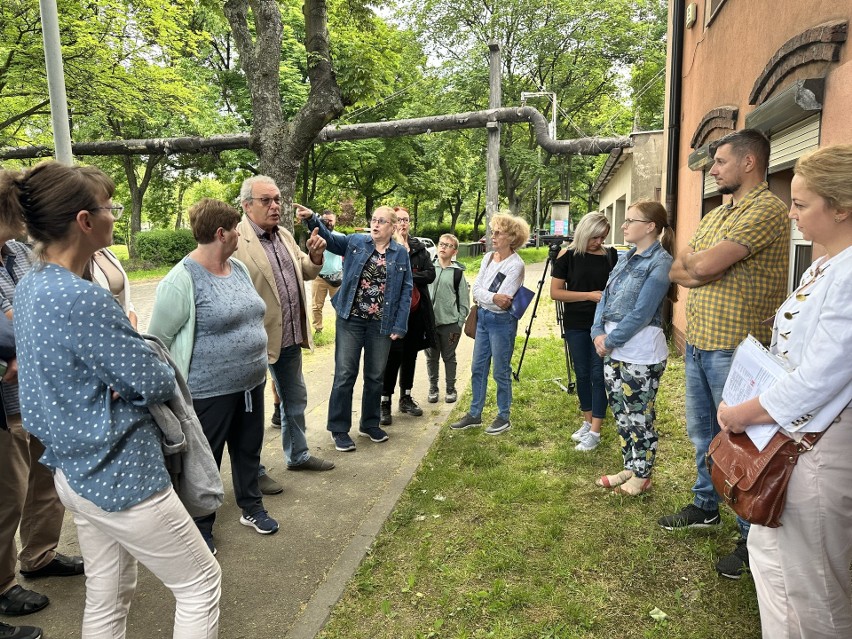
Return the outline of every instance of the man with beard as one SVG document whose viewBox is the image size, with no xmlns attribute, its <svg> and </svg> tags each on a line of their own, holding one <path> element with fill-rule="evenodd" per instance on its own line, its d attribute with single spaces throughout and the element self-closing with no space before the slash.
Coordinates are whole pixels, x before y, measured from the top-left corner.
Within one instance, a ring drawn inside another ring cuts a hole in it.
<svg viewBox="0 0 852 639">
<path fill-rule="evenodd" d="M 670 272 L 670 280 L 688 289 L 685 363 L 687 432 L 696 450 L 697 479 L 693 487 L 694 500 L 678 513 L 660 518 L 658 522 L 664 529 L 712 527 L 720 524 L 719 497 L 713 487 L 705 459 L 709 444 L 719 430 L 716 414 L 735 348 L 750 333 L 768 346 L 771 335 L 771 323 L 765 324 L 786 296 L 790 245 L 790 225 L 785 204 L 769 190 L 765 177 L 769 161 L 770 143 L 760 131 L 746 129 L 730 134 L 711 144 L 710 152 L 714 162 L 710 171 L 723 195 L 731 195 L 731 201 L 716 208 L 704 217 L 688 246 L 677 255 Z M 738 518 L 741 536 L 733 553 L 720 559 L 715 568 L 724 578 L 739 579 L 748 566 L 747 538 L 749 523 Z"/>
</svg>

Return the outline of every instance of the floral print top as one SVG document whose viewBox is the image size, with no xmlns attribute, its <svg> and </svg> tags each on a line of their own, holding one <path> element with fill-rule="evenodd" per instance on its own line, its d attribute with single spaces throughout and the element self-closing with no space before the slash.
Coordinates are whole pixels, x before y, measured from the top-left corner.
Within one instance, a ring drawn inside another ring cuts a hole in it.
<svg viewBox="0 0 852 639">
<path fill-rule="evenodd" d="M 381 320 L 384 303 L 384 297 L 387 278 L 387 264 L 385 254 L 374 251 L 363 268 L 350 315 L 370 320 Z"/>
</svg>

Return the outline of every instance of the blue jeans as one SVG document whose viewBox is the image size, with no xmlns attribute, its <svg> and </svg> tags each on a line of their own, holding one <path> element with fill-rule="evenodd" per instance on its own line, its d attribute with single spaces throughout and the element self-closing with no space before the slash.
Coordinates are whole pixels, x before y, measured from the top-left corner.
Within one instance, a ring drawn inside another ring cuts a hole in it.
<svg viewBox="0 0 852 639">
<path fill-rule="evenodd" d="M 696 450 L 697 479 L 693 488 L 695 506 L 707 510 L 714 510 L 718 508 L 719 498 L 712 484 L 709 470 L 706 463 L 706 455 L 710 442 L 720 430 L 716 417 L 718 406 L 722 400 L 722 393 L 730 368 L 734 350 L 700 350 L 687 343 L 685 356 L 687 433 Z M 738 517 L 737 522 L 743 537 L 747 537 L 749 526 L 748 522 Z"/>
<path fill-rule="evenodd" d="M 362 397 L 360 431 L 379 426 L 380 410 L 384 371 L 391 343 L 390 335 L 380 335 L 381 321 L 369 320 L 351 316 L 347 320 L 338 316 L 336 322 L 335 353 L 335 366 L 333 387 L 329 400 L 327 430 L 333 433 L 347 432 L 351 429 L 353 392 L 358 373 L 362 350 L 364 355 L 363 373 L 364 377 Z"/>
<path fill-rule="evenodd" d="M 569 329 L 564 332 L 576 378 L 576 386 L 581 412 L 591 411 L 592 417 L 604 419 L 606 415 L 607 399 L 606 388 L 604 383 L 603 364 L 602 358 L 597 355 L 589 330 L 577 329 Z"/>
<path fill-rule="evenodd" d="M 301 346 L 297 344 L 281 349 L 279 357 L 274 364 L 270 364 L 269 369 L 281 401 L 282 415 L 282 444 L 288 467 L 292 467 L 306 462 L 310 455 L 305 433 L 306 429 L 305 411 L 307 406 L 307 392 L 302 370 L 302 357 Z"/>
<path fill-rule="evenodd" d="M 475 344 L 472 360 L 472 399 L 469 412 L 472 416 L 479 417 L 483 411 L 487 386 L 489 368 L 493 366 L 493 377 L 497 385 L 497 393 L 498 415 L 509 420 L 512 400 L 511 357 L 513 353 L 518 321 L 508 313 L 495 313 L 480 307 L 478 313 Z"/>
</svg>

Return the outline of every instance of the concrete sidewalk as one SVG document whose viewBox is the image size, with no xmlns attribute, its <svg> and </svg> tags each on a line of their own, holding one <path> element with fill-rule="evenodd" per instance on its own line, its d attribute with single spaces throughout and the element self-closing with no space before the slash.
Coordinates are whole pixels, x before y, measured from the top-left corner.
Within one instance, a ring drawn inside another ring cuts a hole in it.
<svg viewBox="0 0 852 639">
<path fill-rule="evenodd" d="M 356 437 L 357 452 L 337 453 L 325 428 L 327 405 L 333 379 L 333 347 L 326 347 L 304 356 L 304 374 L 308 387 L 308 440 L 313 454 L 336 462 L 337 468 L 326 473 L 287 472 L 280 441 L 280 431 L 267 427 L 262 458 L 272 476 L 285 486 L 284 494 L 264 497 L 266 507 L 282 526 L 276 535 L 262 536 L 239 524 L 240 511 L 234 502 L 228 463 L 222 463 L 227 501 L 219 511 L 214 532 L 223 574 L 220 632 L 222 639 L 265 638 L 311 639 L 317 634 L 438 433 L 457 404 L 436 403 L 426 403 L 427 376 L 424 355 L 419 356 L 414 395 L 425 412 L 420 418 L 399 414 L 394 400 L 394 423 L 386 429 L 391 439 L 381 445 Z M 43 611 L 23 618 L 2 618 L 7 622 L 42 626 L 47 639 L 79 637 L 86 586 L 82 578 L 31 581 L 21 578 L 21 585 L 49 595 L 52 604 Z M 128 639 L 170 638 L 174 611 L 173 596 L 145 569 L 140 566 L 138 586 L 129 616 Z M 132 283 L 133 299 L 139 313 L 141 329 L 147 328 L 156 282 Z M 458 350 L 458 389 L 461 395 L 468 386 L 473 340 L 463 337 Z M 79 555 L 74 523 L 67 514 L 60 551 Z M 527 266 L 526 284 L 535 291 L 544 263 Z M 360 384 L 355 389 L 353 432 L 357 432 Z M 533 335 L 553 335 L 552 326 L 534 326 Z M 325 315 L 327 323 L 333 321 L 333 311 L 327 302 Z M 267 424 L 271 411 L 271 394 L 267 386 Z M 518 328 L 522 336 L 529 321 L 529 314 Z M 546 292 L 540 304 L 551 304 Z"/>
</svg>

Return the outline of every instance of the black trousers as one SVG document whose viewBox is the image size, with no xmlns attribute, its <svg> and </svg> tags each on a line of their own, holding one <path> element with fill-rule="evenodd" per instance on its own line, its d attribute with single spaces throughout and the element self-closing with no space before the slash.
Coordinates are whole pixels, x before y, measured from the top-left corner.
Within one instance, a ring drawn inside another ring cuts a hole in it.
<svg viewBox="0 0 852 639">
<path fill-rule="evenodd" d="M 264 382 L 249 392 L 251 412 L 247 412 L 249 404 L 245 391 L 193 401 L 194 407 L 217 464 L 220 468 L 226 442 L 230 458 L 235 499 L 245 515 L 251 515 L 263 509 L 262 495 L 258 486 L 258 473 L 264 430 Z M 215 519 L 215 513 L 194 519 L 200 530 L 211 531 Z"/>
</svg>

